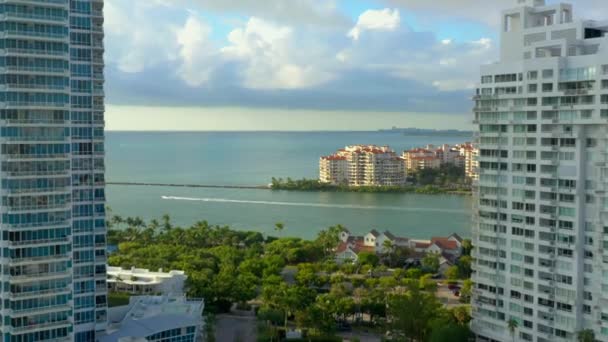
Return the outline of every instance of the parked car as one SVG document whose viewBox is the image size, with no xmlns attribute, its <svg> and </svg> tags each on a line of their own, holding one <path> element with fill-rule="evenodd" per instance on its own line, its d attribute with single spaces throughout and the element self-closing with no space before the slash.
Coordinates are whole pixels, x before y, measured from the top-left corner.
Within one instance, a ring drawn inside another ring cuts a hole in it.
<svg viewBox="0 0 608 342">
<path fill-rule="evenodd" d="M 448 289 L 452 291 L 456 290 L 460 290 L 462 288 L 457 284 L 448 284 Z"/>
</svg>

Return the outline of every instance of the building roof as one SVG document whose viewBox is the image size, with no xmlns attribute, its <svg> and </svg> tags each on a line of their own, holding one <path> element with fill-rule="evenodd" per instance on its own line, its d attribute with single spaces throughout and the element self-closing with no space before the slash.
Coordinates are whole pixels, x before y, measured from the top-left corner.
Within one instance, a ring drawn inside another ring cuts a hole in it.
<svg viewBox="0 0 608 342">
<path fill-rule="evenodd" d="M 434 237 L 430 240 L 432 244 L 435 244 L 443 250 L 454 250 L 459 249 L 458 243 L 455 241 L 449 240 L 449 238 L 441 237 Z"/>
<path fill-rule="evenodd" d="M 365 246 L 363 242 L 364 241 L 357 240 L 354 242 L 340 243 L 336 251 L 337 254 L 342 253 L 350 249 L 353 253 L 358 254 L 362 252 L 366 252 L 371 253 L 375 252 L 375 248 L 372 246 Z"/>
<path fill-rule="evenodd" d="M 416 241 L 414 244 L 415 248 L 423 248 L 425 249 L 431 246 L 431 243 L 429 242 Z"/>
<path fill-rule="evenodd" d="M 458 242 L 462 242 L 463 240 L 463 238 L 456 233 L 451 234 L 448 238 L 452 238 L 452 237 L 456 239 Z"/>
<path fill-rule="evenodd" d="M 370 234 L 377 238 L 378 237 L 381 235 L 377 230 L 373 229 L 372 229 L 369 234 Z"/>
<path fill-rule="evenodd" d="M 185 280 L 187 277 L 184 271 L 172 270 L 168 272 L 163 272 L 162 268 L 156 272 L 145 269 L 134 268 L 128 269 L 124 269 L 120 267 L 116 267 L 108 266 L 107 270 L 108 282 L 114 283 L 119 282 L 131 285 L 153 285 L 162 283 L 165 279 L 180 278 Z"/>
<path fill-rule="evenodd" d="M 177 328 L 192 326 L 200 326 L 204 304 L 202 300 L 187 300 L 183 297 L 177 298 L 173 297 L 155 296 L 138 296 L 136 297 L 131 297 L 129 305 L 108 309 L 108 316 L 109 325 L 106 334 L 99 339 L 100 342 L 115 342 L 124 337 L 144 338 L 160 332 Z"/>
<path fill-rule="evenodd" d="M 343 160 L 347 160 L 347 158 L 343 156 L 333 155 L 329 155 L 331 156 L 324 156 L 320 158 L 323 160 L 334 161 Z"/>
<path fill-rule="evenodd" d="M 386 236 L 391 240 L 395 240 L 398 238 L 390 232 L 389 231 L 385 231 L 384 234 Z"/>
<path fill-rule="evenodd" d="M 387 237 L 391 240 L 394 241 L 404 242 L 409 241 L 409 239 L 404 237 L 400 237 L 396 236 L 389 231 L 385 231 L 384 234 Z"/>
</svg>

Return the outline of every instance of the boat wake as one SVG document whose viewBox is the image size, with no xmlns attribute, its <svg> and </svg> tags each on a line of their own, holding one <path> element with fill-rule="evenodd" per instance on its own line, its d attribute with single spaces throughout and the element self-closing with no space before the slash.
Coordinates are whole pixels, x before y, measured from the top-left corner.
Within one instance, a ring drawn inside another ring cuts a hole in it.
<svg viewBox="0 0 608 342">
<path fill-rule="evenodd" d="M 403 211 L 404 212 L 433 212 L 442 213 L 469 214 L 467 211 L 450 209 L 424 208 L 385 206 L 371 206 L 359 205 L 337 204 L 308 203 L 304 202 L 289 202 L 267 201 L 241 200 L 218 198 L 195 198 L 187 197 L 165 196 L 160 196 L 163 200 L 186 201 L 197 202 L 220 203 L 243 204 L 275 206 L 308 207 L 319 208 L 342 209 L 371 210 Z"/>
</svg>

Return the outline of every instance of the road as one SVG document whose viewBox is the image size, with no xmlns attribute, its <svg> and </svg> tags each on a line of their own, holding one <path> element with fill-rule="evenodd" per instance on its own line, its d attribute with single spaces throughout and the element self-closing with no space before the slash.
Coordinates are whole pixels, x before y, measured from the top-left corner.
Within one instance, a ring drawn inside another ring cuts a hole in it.
<svg viewBox="0 0 608 342">
<path fill-rule="evenodd" d="M 255 317 L 244 317 L 229 315 L 218 315 L 216 318 L 216 325 L 215 330 L 217 342 L 256 342 L 257 338 L 256 325 L 256 321 Z"/>
</svg>

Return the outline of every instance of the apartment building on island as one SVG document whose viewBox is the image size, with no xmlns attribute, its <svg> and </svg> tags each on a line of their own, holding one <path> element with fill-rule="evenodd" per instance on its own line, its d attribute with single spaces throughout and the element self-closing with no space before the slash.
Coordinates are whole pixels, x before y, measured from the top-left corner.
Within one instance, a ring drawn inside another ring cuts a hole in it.
<svg viewBox="0 0 608 342">
<path fill-rule="evenodd" d="M 326 183 L 337 185 L 360 186 L 400 186 L 405 184 L 406 176 L 403 160 L 392 150 L 387 146 L 363 145 L 357 145 L 346 147 L 329 156 L 320 157 L 320 181 Z"/>
<path fill-rule="evenodd" d="M 466 176 L 470 179 L 475 179 L 477 170 L 476 165 L 476 148 L 470 143 L 463 143 L 465 144 L 449 145 L 445 144 L 440 146 L 428 145 L 425 147 L 416 148 L 403 152 L 402 157 L 405 163 L 406 171 L 409 173 L 427 169 L 438 169 L 446 165 L 450 165 L 465 169 Z"/>
</svg>

